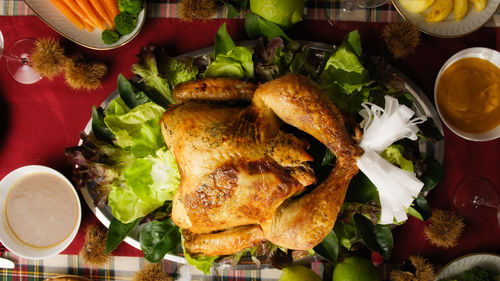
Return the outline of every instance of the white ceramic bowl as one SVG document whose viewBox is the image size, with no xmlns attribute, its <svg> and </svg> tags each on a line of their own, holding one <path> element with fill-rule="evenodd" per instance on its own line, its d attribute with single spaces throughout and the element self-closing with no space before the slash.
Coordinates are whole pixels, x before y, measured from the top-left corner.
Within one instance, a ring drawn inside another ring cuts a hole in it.
<svg viewBox="0 0 500 281">
<path fill-rule="evenodd" d="M 415 24 L 416 27 L 423 32 L 433 36 L 449 38 L 460 37 L 464 36 L 473 32 L 480 28 L 490 20 L 495 14 L 500 4 L 500 0 L 488 0 L 484 9 L 480 12 L 475 10 L 471 2 L 468 6 L 468 11 L 462 20 L 457 22 L 454 18 L 454 14 L 453 10 L 442 22 L 430 22 L 426 21 L 426 17 L 430 10 L 430 7 L 425 11 L 420 13 L 412 12 L 403 7 L 400 0 L 392 0 L 394 6 L 401 16 L 411 23 Z"/>
<path fill-rule="evenodd" d="M 120 37 L 118 41 L 109 45 L 104 43 L 101 38 L 101 30 L 95 29 L 91 32 L 79 29 L 73 24 L 53 5 L 47 0 L 23 0 L 33 11 L 41 19 L 56 31 L 70 40 L 78 44 L 91 49 L 104 50 L 114 49 L 122 46 L 126 44 L 136 37 L 144 24 L 146 18 L 145 9 L 142 10 L 138 16 L 137 21 L 138 22 L 136 28 L 129 34 Z"/>
<path fill-rule="evenodd" d="M 439 106 L 436 97 L 438 84 L 445 70 L 456 61 L 466 58 L 479 58 L 484 59 L 490 62 L 495 65 L 500 69 L 500 52 L 492 49 L 480 47 L 475 47 L 462 50 L 454 55 L 445 62 L 441 68 L 438 74 L 435 82 L 434 93 L 434 100 L 437 111 L 441 119 L 446 125 L 449 129 L 459 136 L 468 140 L 475 141 L 486 141 L 495 139 L 500 137 L 500 125 L 493 129 L 489 131 L 482 133 L 471 133 L 463 131 L 455 127 L 451 124 L 445 119 Z"/>
<path fill-rule="evenodd" d="M 472 254 L 460 257 L 452 261 L 443 267 L 438 273 L 436 277 L 435 281 L 444 280 L 454 280 L 456 279 L 461 280 L 460 278 L 465 270 L 468 270 L 476 266 L 481 267 L 493 274 L 500 274 L 500 256 L 495 254 L 485 253 L 479 253 L 475 254 Z"/>
<path fill-rule="evenodd" d="M 69 180 L 63 175 L 57 171 L 48 167 L 36 165 L 29 165 L 17 169 L 11 172 L 0 181 L 0 242 L 10 251 L 19 256 L 30 259 L 41 259 L 50 257 L 56 255 L 64 250 L 74 239 L 79 229 L 82 214 L 80 201 L 77 192 Z M 50 247 L 33 247 L 26 244 L 19 240 L 15 235 L 8 224 L 5 209 L 7 196 L 13 185 L 20 179 L 26 176 L 41 172 L 55 175 L 65 182 L 67 186 L 74 194 L 77 204 L 77 221 L 72 231 L 62 242 Z"/>
</svg>

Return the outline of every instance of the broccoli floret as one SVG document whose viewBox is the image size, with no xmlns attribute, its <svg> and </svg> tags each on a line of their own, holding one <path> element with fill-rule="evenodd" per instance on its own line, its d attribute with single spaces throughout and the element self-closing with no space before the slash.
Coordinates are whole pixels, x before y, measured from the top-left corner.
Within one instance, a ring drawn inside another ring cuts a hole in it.
<svg viewBox="0 0 500 281">
<path fill-rule="evenodd" d="M 142 0 L 121 0 L 119 1 L 118 2 L 118 6 L 121 13 L 126 12 L 130 13 L 133 17 L 137 17 L 143 8 L 143 4 Z"/>
<path fill-rule="evenodd" d="M 120 36 L 116 31 L 110 30 L 104 30 L 101 35 L 102 41 L 106 44 L 112 44 L 118 41 Z"/>
<path fill-rule="evenodd" d="M 115 17 L 114 21 L 116 25 L 116 29 L 119 34 L 121 35 L 125 35 L 131 33 L 135 28 L 137 24 L 137 19 L 129 13 L 127 12 L 122 12 Z"/>
<path fill-rule="evenodd" d="M 477 266 L 465 271 L 464 270 L 463 279 L 465 281 L 491 281 L 492 279 L 490 273 L 483 268 Z"/>
</svg>

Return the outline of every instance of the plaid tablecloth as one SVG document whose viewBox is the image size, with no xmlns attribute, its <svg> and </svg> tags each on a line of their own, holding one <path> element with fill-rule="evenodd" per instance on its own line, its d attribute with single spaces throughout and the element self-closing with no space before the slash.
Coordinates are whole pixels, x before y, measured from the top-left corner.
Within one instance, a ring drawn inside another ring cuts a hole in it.
<svg viewBox="0 0 500 281">
<path fill-rule="evenodd" d="M 306 19 L 324 20 L 328 17 L 340 21 L 382 22 L 394 22 L 402 19 L 390 2 L 382 6 L 375 9 L 355 9 L 348 13 L 341 12 L 340 5 L 340 0 L 307 0 L 305 9 Z M 147 16 L 159 18 L 177 18 L 177 13 L 177 1 L 171 0 L 147 0 Z M 0 15 L 12 16 L 29 15 L 33 15 L 33 11 L 21 0 L 0 0 Z M 500 26 L 500 9 L 493 19 L 486 25 L 493 26 Z M 227 18 L 227 9 L 221 8 L 215 18 Z"/>
<path fill-rule="evenodd" d="M 115 256 L 111 257 L 108 265 L 98 268 L 94 268 L 84 265 L 81 259 L 78 255 L 59 255 L 49 258 L 41 260 L 33 260 L 22 258 L 14 254 L 7 252 L 2 256 L 15 262 L 15 269 L 0 269 L 0 274 L 1 280 L 44 280 L 48 278 L 63 275 L 74 275 L 83 276 L 93 280 L 128 280 L 139 270 L 144 266 L 144 259 L 137 257 L 121 257 Z M 169 264 L 164 268 L 171 269 L 167 266 L 177 267 L 175 263 Z M 172 273 L 176 270 L 172 268 Z"/>
<path fill-rule="evenodd" d="M 103 280 L 129 280 L 146 265 L 143 257 L 131 257 L 111 256 L 108 264 L 99 268 L 93 268 L 84 264 L 78 255 L 59 255 L 42 260 L 30 260 L 19 257 L 9 252 L 5 252 L 2 256 L 15 262 L 16 265 L 14 269 L 0 269 L 0 276 L 1 280 L 44 280 L 48 278 L 63 275 L 75 275 L 85 277 L 95 281 Z M 252 280 L 267 281 L 278 280 L 281 270 L 265 268 L 267 269 L 242 270 L 225 267 L 214 268 L 210 275 L 203 275 L 200 271 L 189 265 L 180 264 L 163 259 L 162 264 L 163 271 L 174 277 L 177 281 L 207 281 L 212 280 L 221 281 L 225 280 L 238 281 L 248 281 Z M 325 268 L 324 264 L 320 262 L 313 262 L 310 266 L 312 270 L 321 275 L 324 273 L 331 274 L 331 268 Z"/>
<path fill-rule="evenodd" d="M 305 19 L 321 20 L 330 19 L 337 21 L 381 22 L 396 22 L 402 20 L 402 18 L 393 6 L 391 2 L 377 8 L 371 9 L 354 9 L 348 13 L 342 12 L 340 5 L 341 0 L 306 0 L 305 11 Z M 147 0 L 147 17 L 154 18 L 177 18 L 177 3 L 181 1 L 169 0 Z M 34 15 L 33 11 L 21 0 L 0 0 L 0 16 L 13 16 Z M 500 27 L 500 8 L 490 21 L 485 25 Z M 227 10 L 224 6 L 214 18 L 227 18 Z"/>
</svg>

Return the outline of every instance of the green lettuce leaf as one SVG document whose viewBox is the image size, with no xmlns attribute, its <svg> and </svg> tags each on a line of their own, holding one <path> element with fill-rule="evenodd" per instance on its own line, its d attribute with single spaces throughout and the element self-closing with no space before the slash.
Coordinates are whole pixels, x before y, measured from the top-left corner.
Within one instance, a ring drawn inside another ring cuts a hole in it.
<svg viewBox="0 0 500 281">
<path fill-rule="evenodd" d="M 358 31 L 353 31 L 347 35 L 343 42 L 330 57 L 327 61 L 323 72 L 320 77 L 320 80 L 325 81 L 334 81 L 338 83 L 343 87 L 345 83 L 351 87 L 357 85 L 360 87 L 367 82 L 369 74 L 368 70 L 363 66 L 360 60 L 361 54 L 361 43 Z"/>
<path fill-rule="evenodd" d="M 184 246 L 184 238 L 181 233 L 181 243 L 184 255 L 184 256 L 189 264 L 196 267 L 198 270 L 202 271 L 205 275 L 210 274 L 210 270 L 213 262 L 219 258 L 219 256 L 215 256 L 211 257 L 204 256 L 194 257 L 190 255 L 189 254 L 186 250 Z"/>
<path fill-rule="evenodd" d="M 184 256 L 189 264 L 194 266 L 205 274 L 210 274 L 210 269 L 212 265 L 213 262 L 218 258 L 220 258 L 218 256 L 212 257 L 203 257 L 205 256 L 197 257 L 193 257 L 188 254 L 184 251 Z"/>
<path fill-rule="evenodd" d="M 225 22 L 219 29 L 216 34 L 214 50 L 214 56 L 215 60 L 211 62 L 204 73 L 204 77 L 218 77 L 247 78 L 254 78 L 254 66 L 252 58 L 252 50 L 247 47 L 236 46 L 227 31 Z"/>
<path fill-rule="evenodd" d="M 142 217 L 160 207 L 168 200 L 172 200 L 175 193 L 180 183 L 180 177 L 177 164 L 171 152 L 165 148 L 161 148 L 154 155 L 150 155 L 142 158 L 135 159 L 128 167 L 123 170 L 121 184 L 115 182 L 108 196 L 108 201 L 111 208 L 113 216 L 123 223 L 129 223 L 140 217 Z"/>
<path fill-rule="evenodd" d="M 266 36 L 269 41 L 276 37 L 281 37 L 287 41 L 287 43 L 294 44 L 292 39 L 286 35 L 286 33 L 276 24 L 266 20 L 257 15 L 252 13 L 245 14 L 245 28 L 248 35 L 252 38 L 257 38 L 261 36 Z"/>
<path fill-rule="evenodd" d="M 153 164 L 151 168 L 151 176 L 153 181 L 151 187 L 150 187 L 156 199 L 163 202 L 173 200 L 174 195 L 177 190 L 180 183 L 180 176 L 176 160 L 175 160 L 174 156 L 170 150 L 161 149 L 156 152 L 156 157 L 152 157 L 150 156 L 148 160 L 152 162 Z"/>
<path fill-rule="evenodd" d="M 182 60 L 178 60 L 169 56 L 166 48 L 162 47 L 147 46 L 142 48 L 139 56 L 139 61 L 131 66 L 132 72 L 142 77 L 141 82 L 137 83 L 137 88 L 144 91 L 147 97 L 159 105 L 165 107 L 176 102 L 171 94 L 174 87 L 181 83 L 196 79 L 199 71 L 192 58 L 186 58 Z"/>
<path fill-rule="evenodd" d="M 111 190 L 108 196 L 108 203 L 111 208 L 113 216 L 121 222 L 125 224 L 131 223 L 136 219 L 145 215 L 157 208 L 159 206 L 148 203 L 140 200 L 134 193 L 132 189 L 115 184 L 111 186 Z"/>
<path fill-rule="evenodd" d="M 373 101 L 373 93 L 381 87 L 374 85 L 374 81 L 369 78 L 369 71 L 365 68 L 361 62 L 361 43 L 359 34 L 356 30 L 347 35 L 343 42 L 328 59 L 318 79 L 318 84 L 325 94 L 340 108 L 350 113 L 357 113 L 361 108 L 361 102 Z"/>
<path fill-rule="evenodd" d="M 345 44 L 342 44 L 330 57 L 325 65 L 325 69 L 321 75 L 320 79 L 334 81 L 338 83 L 342 86 L 345 84 L 352 86 L 353 85 L 363 85 L 367 81 L 368 75 L 368 71 L 361 63 L 357 55 L 350 50 Z"/>
<path fill-rule="evenodd" d="M 227 31 L 226 23 L 223 23 L 219 29 L 216 33 L 214 47 L 214 57 L 216 58 L 221 54 L 226 54 L 231 50 L 236 47 L 235 43 L 234 42 Z"/>
<path fill-rule="evenodd" d="M 340 84 L 336 82 L 333 82 L 329 84 L 320 84 L 320 87 L 325 94 L 335 103 L 337 107 L 351 114 L 355 114 L 359 112 L 362 108 L 361 104 L 364 102 L 374 102 L 377 98 L 376 94 L 380 87 L 367 82 L 363 87 L 359 88 L 359 85 Z"/>
<path fill-rule="evenodd" d="M 254 70 L 252 56 L 252 52 L 250 48 L 237 46 L 233 48 L 226 54 L 219 54 L 215 60 L 209 65 L 204 74 L 205 77 L 219 77 L 246 78 L 254 78 Z"/>
<path fill-rule="evenodd" d="M 155 55 L 155 48 L 146 47 L 141 49 L 139 56 L 139 61 L 131 66 L 131 71 L 135 74 L 141 76 L 146 90 L 149 94 L 148 96 L 160 104 L 164 106 L 175 103 L 172 94 L 171 86 L 166 79 L 163 78 L 160 72 L 159 67 L 160 63 Z"/>
<path fill-rule="evenodd" d="M 104 118 L 104 122 L 108 128 L 112 131 L 115 136 L 114 144 L 121 148 L 129 150 L 137 157 L 143 157 L 150 154 L 154 154 L 160 147 L 164 146 L 164 142 L 161 134 L 161 130 L 158 124 L 161 117 L 164 111 L 162 107 L 152 102 L 139 105 L 130 110 L 125 104 L 121 98 L 116 98 L 111 102 Z"/>
<path fill-rule="evenodd" d="M 402 169 L 409 172 L 414 172 L 414 169 L 412 161 L 405 159 L 402 154 L 404 152 L 404 148 L 402 145 L 394 144 L 384 150 L 381 154 L 382 157 L 391 163 L 397 165 Z"/>
<path fill-rule="evenodd" d="M 111 101 L 108 107 L 105 111 L 105 115 L 107 116 L 116 115 L 123 115 L 129 111 L 130 111 L 130 109 L 126 104 L 124 100 L 120 97 L 117 97 Z"/>
<path fill-rule="evenodd" d="M 361 38 L 359 33 L 360 32 L 356 30 L 347 34 L 344 40 L 345 41 L 345 45 L 349 47 L 359 58 L 362 54 Z"/>
<path fill-rule="evenodd" d="M 189 264 L 196 267 L 197 269 L 201 271 L 206 275 L 210 274 L 210 270 L 214 261 L 219 258 L 219 256 L 209 257 L 204 256 L 196 257 L 190 256 L 187 252 L 184 247 L 184 240 L 182 236 L 182 246 L 184 254 L 184 256 Z"/>
<path fill-rule="evenodd" d="M 181 61 L 171 58 L 165 68 L 165 75 L 168 80 L 173 90 L 178 84 L 190 81 L 196 79 L 199 70 L 194 64 L 194 60 L 190 58 L 187 58 Z"/>
</svg>

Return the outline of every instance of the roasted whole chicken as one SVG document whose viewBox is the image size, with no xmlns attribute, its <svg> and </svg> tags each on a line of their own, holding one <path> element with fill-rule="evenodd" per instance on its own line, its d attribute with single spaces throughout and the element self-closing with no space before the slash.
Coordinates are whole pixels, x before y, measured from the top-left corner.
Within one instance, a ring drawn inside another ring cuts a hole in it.
<svg viewBox="0 0 500 281">
<path fill-rule="evenodd" d="M 322 93 L 314 82 L 305 77 L 297 75 L 287 75 L 258 86 L 254 84 L 226 78 L 208 78 L 179 85 L 173 92 L 178 104 L 166 110 L 161 121 L 162 134 L 168 147 L 173 153 L 180 169 L 181 182 L 173 200 L 172 219 L 183 231 L 186 249 L 189 253 L 209 256 L 233 254 L 267 240 L 279 246 L 290 249 L 307 250 L 319 244 L 332 228 L 343 202 L 349 182 L 358 171 L 356 161 L 362 151 L 349 136 L 345 128 L 343 117 L 334 104 Z M 311 135 L 331 150 L 336 156 L 335 167 L 324 181 L 311 190 L 307 187 L 317 181 L 314 173 L 307 162 L 313 160 L 306 150 L 308 144 L 294 135 L 279 129 L 283 121 Z M 219 101 L 251 101 L 249 106 L 227 105 Z"/>
</svg>

